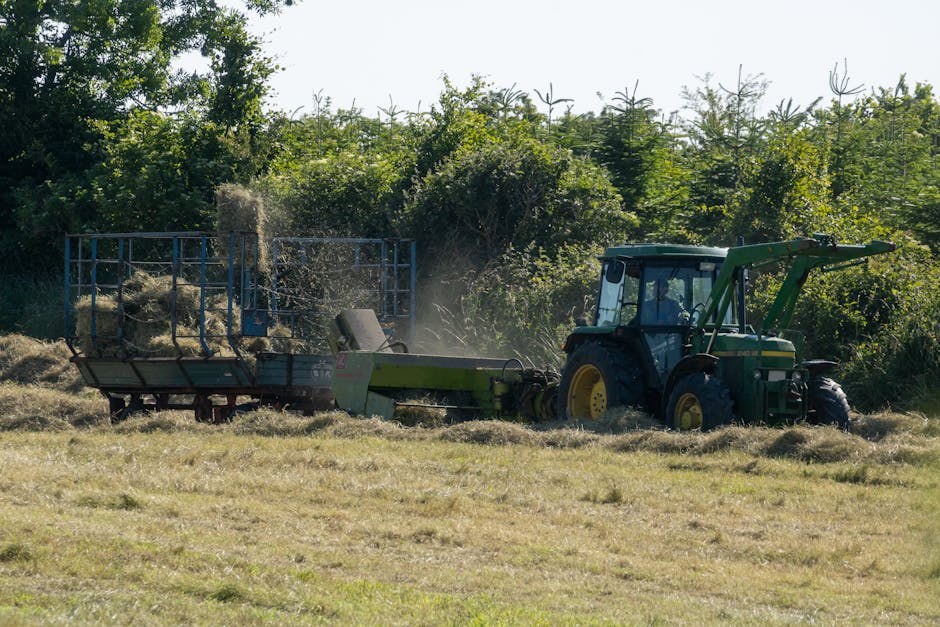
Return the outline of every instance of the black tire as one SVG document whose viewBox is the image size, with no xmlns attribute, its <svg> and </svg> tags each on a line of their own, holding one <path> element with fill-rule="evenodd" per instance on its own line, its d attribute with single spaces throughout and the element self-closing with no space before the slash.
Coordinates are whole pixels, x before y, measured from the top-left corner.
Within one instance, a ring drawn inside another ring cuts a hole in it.
<svg viewBox="0 0 940 627">
<path fill-rule="evenodd" d="M 574 350 L 567 358 L 559 384 L 557 400 L 557 414 L 559 419 L 598 419 L 603 417 L 608 409 L 619 406 L 639 406 L 643 404 L 645 389 L 642 369 L 634 356 L 624 347 L 596 342 L 586 342 Z M 589 399 L 585 398 L 585 387 L 593 379 L 604 384 L 592 386 L 596 393 Z"/>
<path fill-rule="evenodd" d="M 850 425 L 849 413 L 850 409 L 846 394 L 838 383 L 827 377 L 816 377 L 810 380 L 808 387 L 808 404 L 807 419 L 811 424 L 826 425 L 833 425 L 843 429 L 848 429 Z"/>
<path fill-rule="evenodd" d="M 677 381 L 669 395 L 665 418 L 668 425 L 677 430 L 686 430 L 699 429 L 705 431 L 729 424 L 733 421 L 733 402 L 728 388 L 719 378 L 699 372 L 687 375 Z"/>
</svg>

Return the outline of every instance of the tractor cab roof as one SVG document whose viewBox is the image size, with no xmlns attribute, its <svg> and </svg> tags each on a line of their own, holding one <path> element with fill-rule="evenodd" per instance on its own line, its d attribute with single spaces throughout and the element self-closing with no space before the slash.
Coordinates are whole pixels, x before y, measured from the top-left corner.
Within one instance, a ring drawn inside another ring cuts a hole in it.
<svg viewBox="0 0 940 627">
<path fill-rule="evenodd" d="M 714 258 L 723 258 L 727 256 L 728 249 L 724 248 L 658 243 L 639 243 L 608 247 L 601 259 L 624 258 L 675 258 L 679 259 Z"/>
</svg>

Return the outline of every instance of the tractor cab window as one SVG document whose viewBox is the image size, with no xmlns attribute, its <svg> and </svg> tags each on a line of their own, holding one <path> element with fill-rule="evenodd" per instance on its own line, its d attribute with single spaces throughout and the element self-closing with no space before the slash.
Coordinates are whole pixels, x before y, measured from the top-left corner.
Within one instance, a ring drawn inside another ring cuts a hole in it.
<svg viewBox="0 0 940 627">
<path fill-rule="evenodd" d="M 694 324 L 705 308 L 720 266 L 713 263 L 682 266 L 646 266 L 643 279 L 643 302 L 641 308 L 641 323 L 645 325 L 676 326 Z M 736 318 L 733 305 L 725 315 L 724 325 L 734 324 Z"/>
<path fill-rule="evenodd" d="M 626 324 L 636 316 L 639 271 L 637 267 L 627 265 L 621 260 L 608 260 L 604 262 L 595 326 L 617 326 Z"/>
</svg>

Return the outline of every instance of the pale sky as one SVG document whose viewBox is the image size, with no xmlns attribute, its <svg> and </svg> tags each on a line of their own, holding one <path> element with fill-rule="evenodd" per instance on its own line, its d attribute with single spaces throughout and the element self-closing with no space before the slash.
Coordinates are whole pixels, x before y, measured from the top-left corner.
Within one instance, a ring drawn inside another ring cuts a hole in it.
<svg viewBox="0 0 940 627">
<path fill-rule="evenodd" d="M 806 105 L 819 95 L 829 102 L 828 73 L 847 58 L 851 86 L 894 87 L 901 73 L 907 73 L 908 83 L 929 82 L 940 93 L 940 0 L 795 0 L 770 2 L 731 0 L 652 2 L 597 0 L 564 3 L 553 0 L 477 0 L 470 2 L 423 0 L 336 2 L 305 0 L 278 15 L 252 20 L 253 29 L 267 41 L 265 50 L 286 69 L 272 78 L 274 108 L 311 114 L 315 91 L 332 98 L 334 109 L 354 104 L 372 117 L 392 99 L 398 109 L 426 111 L 442 90 L 441 76 L 446 73 L 459 88 L 469 84 L 471 74 L 480 74 L 499 88 L 512 86 L 530 93 L 542 111 L 533 89 L 545 92 L 551 81 L 556 97 L 574 98 L 574 111 L 601 110 L 600 91 L 609 103 L 616 92 L 639 82 L 638 96 L 653 98 L 654 106 L 666 113 L 682 107 L 681 87 L 699 85 L 697 77 L 712 73 L 714 82 L 733 87 L 741 64 L 745 75 L 762 73 L 771 84 L 763 109 L 771 109 L 780 99 L 793 98 L 795 104 Z"/>
</svg>

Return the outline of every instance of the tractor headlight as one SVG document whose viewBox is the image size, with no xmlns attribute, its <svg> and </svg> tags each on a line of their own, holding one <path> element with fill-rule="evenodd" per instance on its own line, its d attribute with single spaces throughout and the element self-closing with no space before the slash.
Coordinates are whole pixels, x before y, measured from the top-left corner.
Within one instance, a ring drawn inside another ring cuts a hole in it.
<svg viewBox="0 0 940 627">
<path fill-rule="evenodd" d="M 756 368 L 753 372 L 753 377 L 755 380 L 759 380 L 762 378 L 762 374 L 760 370 Z"/>
<path fill-rule="evenodd" d="M 798 383 L 802 382 L 803 378 L 803 376 L 802 372 L 798 371 L 794 371 L 792 376 L 792 380 L 797 383 Z"/>
</svg>

